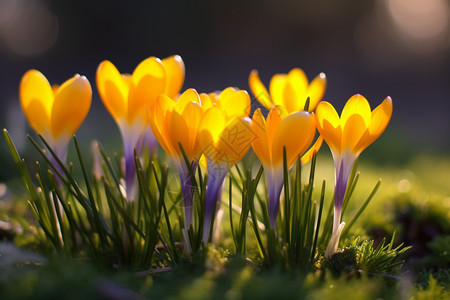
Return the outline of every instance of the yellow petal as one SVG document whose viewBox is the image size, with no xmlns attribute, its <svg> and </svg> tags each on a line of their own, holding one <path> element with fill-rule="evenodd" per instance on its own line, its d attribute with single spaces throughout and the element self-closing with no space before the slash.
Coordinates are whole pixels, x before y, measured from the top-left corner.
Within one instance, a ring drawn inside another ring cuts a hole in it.
<svg viewBox="0 0 450 300">
<path fill-rule="evenodd" d="M 91 87 L 88 80 L 83 76 L 76 75 L 62 84 L 55 95 L 55 98 L 51 116 L 51 125 L 53 137 L 57 139 L 62 135 L 68 137 L 72 136 L 83 122 L 89 111 L 91 103 L 92 93 Z"/>
<path fill-rule="evenodd" d="M 191 88 L 187 90 L 183 93 L 180 96 L 176 101 L 175 110 L 180 114 L 183 112 L 187 104 L 193 102 L 200 103 L 200 98 L 196 90 Z"/>
<path fill-rule="evenodd" d="M 342 130 L 340 126 L 340 120 L 338 115 L 336 111 L 332 105 L 328 102 L 322 101 L 317 106 L 315 115 L 316 123 L 317 128 L 321 135 L 325 140 L 328 145 L 332 151 L 336 151 L 340 152 L 341 150 Z"/>
<path fill-rule="evenodd" d="M 315 134 L 315 123 L 313 117 L 308 113 L 304 111 L 300 111 L 291 114 L 282 120 L 273 138 L 272 149 L 272 158 L 273 168 L 277 168 L 283 161 L 283 147 L 286 147 L 286 155 L 288 167 L 289 168 L 294 164 L 300 154 L 304 152 L 311 143 Z"/>
<path fill-rule="evenodd" d="M 189 102 L 185 107 L 184 111 L 182 112 L 182 116 L 186 122 L 189 132 L 188 136 L 189 138 L 189 146 L 187 151 L 189 150 L 188 156 L 192 159 L 198 159 L 201 153 L 200 144 L 198 138 L 198 133 L 203 115 L 203 110 L 199 103 L 195 102 Z"/>
<path fill-rule="evenodd" d="M 245 117 L 250 114 L 251 106 L 251 101 L 248 93 L 244 90 L 235 91 L 233 88 L 227 88 L 221 93 L 219 97 L 220 105 L 221 109 L 225 112 L 228 118 Z"/>
<path fill-rule="evenodd" d="M 136 116 L 137 116 L 145 110 L 147 106 L 152 107 L 160 94 L 164 93 L 166 84 L 166 77 L 164 67 L 159 59 L 155 57 L 150 57 L 141 62 L 136 68 L 133 73 L 128 98 L 128 122 L 132 122 Z"/>
<path fill-rule="evenodd" d="M 319 130 L 323 125 L 324 120 L 327 120 L 334 128 L 338 128 L 340 125 L 340 119 L 335 109 L 329 102 L 323 101 L 321 102 L 320 102 L 316 109 L 316 113 L 315 114 L 316 118 L 318 121 L 317 126 Z"/>
<path fill-rule="evenodd" d="M 198 96 L 200 96 L 200 99 L 201 105 L 204 111 L 208 110 L 210 108 L 214 105 L 215 105 L 209 95 L 205 93 L 202 93 Z"/>
<path fill-rule="evenodd" d="M 32 128 L 41 135 L 43 135 L 50 130 L 50 117 L 54 99 L 52 89 L 49 83 L 43 74 L 36 70 L 29 70 L 22 78 L 20 85 L 20 100 L 22 108 L 27 119 Z"/>
<path fill-rule="evenodd" d="M 270 165 L 271 158 L 270 157 L 270 150 L 267 136 L 265 120 L 259 108 L 255 110 L 252 119 L 252 130 L 256 136 L 252 143 L 252 147 L 255 153 L 261 162 L 265 165 Z"/>
<path fill-rule="evenodd" d="M 284 105 L 288 113 L 303 110 L 306 102 L 307 96 L 308 80 L 305 74 L 302 69 L 297 68 L 293 68 L 288 74 L 286 78 L 286 84 L 284 88 Z"/>
<path fill-rule="evenodd" d="M 286 81 L 283 91 L 282 104 L 288 113 L 297 112 L 295 111 L 303 110 L 306 99 L 304 94 L 302 95 L 298 93 L 297 93 L 296 89 L 293 84 L 292 84 L 288 81 Z"/>
<path fill-rule="evenodd" d="M 221 109 L 225 111 L 226 108 L 228 107 L 222 106 L 222 102 L 226 102 L 223 99 L 227 98 L 232 95 L 236 92 L 235 88 L 231 87 L 229 87 L 218 93 L 209 93 L 210 97 L 215 104 Z"/>
<path fill-rule="evenodd" d="M 288 73 L 287 77 L 287 81 L 292 84 L 298 92 L 296 92 L 300 95 L 304 95 L 307 89 L 308 85 L 308 81 L 307 77 L 302 69 L 298 68 L 294 68 Z M 304 100 L 299 99 L 302 101 Z"/>
<path fill-rule="evenodd" d="M 272 99 L 273 105 L 284 105 L 283 95 L 286 82 L 286 75 L 284 74 L 275 74 L 271 79 L 269 87 L 271 99 Z"/>
<path fill-rule="evenodd" d="M 287 116 L 287 112 L 285 110 L 283 106 L 277 105 L 276 104 L 269 112 L 266 121 L 266 130 L 268 143 L 269 147 L 273 144 L 273 138 L 283 118 Z"/>
<path fill-rule="evenodd" d="M 249 77 L 249 87 L 253 94 L 260 103 L 265 107 L 270 110 L 273 106 L 274 105 L 265 86 L 264 86 L 259 77 L 258 72 L 257 70 L 252 70 Z"/>
<path fill-rule="evenodd" d="M 172 146 L 171 141 L 169 137 L 170 133 L 166 125 L 166 117 L 168 113 L 174 109 L 175 103 L 172 99 L 163 94 L 157 99 L 157 100 L 153 108 L 149 109 L 149 114 L 148 119 L 150 127 L 155 137 L 166 153 L 173 157 L 175 150 Z"/>
<path fill-rule="evenodd" d="M 185 67 L 184 63 L 182 59 L 179 55 L 175 55 L 169 57 L 162 60 L 162 63 L 164 67 L 166 76 L 166 87 L 164 93 L 170 97 L 170 98 L 175 99 L 178 95 L 183 85 L 185 76 Z"/>
<path fill-rule="evenodd" d="M 326 76 L 324 73 L 320 73 L 319 75 L 315 77 L 313 81 L 310 84 L 305 95 L 310 97 L 310 100 L 309 111 L 314 111 L 317 105 L 322 99 L 325 92 L 327 83 Z"/>
<path fill-rule="evenodd" d="M 367 129 L 365 122 L 361 115 L 357 114 L 354 114 L 349 116 L 342 129 L 342 145 L 341 151 L 346 149 L 353 153 L 357 152 L 356 148 L 359 141 L 360 141 Z"/>
<path fill-rule="evenodd" d="M 219 96 L 220 92 L 211 92 L 213 93 L 209 93 L 208 95 L 211 100 L 213 104 L 217 105 L 219 102 Z M 233 90 L 235 89 L 231 88 L 229 89 Z"/>
<path fill-rule="evenodd" d="M 368 129 L 358 143 L 355 148 L 358 153 L 362 152 L 365 148 L 376 140 L 380 136 L 387 126 L 390 120 L 392 113 L 392 99 L 388 96 L 379 106 L 372 111 L 372 117 L 370 125 Z"/>
<path fill-rule="evenodd" d="M 320 133 L 323 137 L 330 149 L 333 153 L 337 152 L 339 153 L 343 150 L 342 147 L 342 130 L 340 126 L 336 128 L 327 120 L 324 120 L 323 125 L 323 127 L 319 131 Z"/>
<path fill-rule="evenodd" d="M 189 129 L 187 125 L 186 121 L 177 111 L 173 111 L 170 117 L 170 135 L 169 137 L 174 148 L 176 152 L 175 151 L 174 155 L 181 158 L 182 157 L 181 150 L 179 146 L 178 142 L 180 142 L 188 157 L 191 154 L 192 150 L 190 146 L 189 139 Z"/>
<path fill-rule="evenodd" d="M 353 115 L 359 115 L 362 119 L 366 127 L 368 127 L 371 121 L 371 109 L 369 104 L 365 97 L 358 94 L 353 96 L 349 99 L 345 105 L 341 115 L 341 126 L 344 127 L 348 119 Z"/>
<path fill-rule="evenodd" d="M 96 77 L 97 87 L 100 97 L 108 111 L 115 120 L 118 121 L 126 117 L 127 113 L 128 94 L 129 86 L 117 69 L 110 61 L 103 61 L 99 66 L 97 70 Z"/>
<path fill-rule="evenodd" d="M 385 129 L 389 122 L 392 115 L 393 106 L 391 97 L 387 97 L 379 106 L 374 109 L 371 115 L 371 122 L 369 128 L 369 133 L 377 139 Z"/>
<path fill-rule="evenodd" d="M 312 159 L 313 155 L 319 151 L 323 143 L 323 137 L 321 136 L 320 135 L 314 144 L 301 158 L 301 162 L 302 164 L 306 164 L 308 162 Z"/>
<path fill-rule="evenodd" d="M 225 127 L 226 121 L 226 117 L 223 111 L 216 107 L 211 107 L 204 115 L 202 121 L 200 125 L 199 136 L 200 147 L 205 155 L 210 159 L 212 157 L 218 155 L 216 145 L 215 145 Z"/>
<path fill-rule="evenodd" d="M 345 105 L 341 115 L 342 141 L 342 149 L 348 149 L 353 153 L 357 151 L 356 147 L 358 143 L 369 126 L 371 122 L 371 111 L 370 106 L 368 102 L 363 96 L 359 95 L 354 95 L 349 99 Z"/>
<path fill-rule="evenodd" d="M 215 162 L 225 166 L 230 168 L 243 158 L 242 157 L 248 152 L 252 142 L 255 138 L 255 134 L 252 130 L 251 124 L 251 120 L 247 117 L 244 118 L 237 118 L 231 123 L 223 130 L 219 139 L 216 145 L 218 150 L 223 154 L 219 161 Z"/>
</svg>

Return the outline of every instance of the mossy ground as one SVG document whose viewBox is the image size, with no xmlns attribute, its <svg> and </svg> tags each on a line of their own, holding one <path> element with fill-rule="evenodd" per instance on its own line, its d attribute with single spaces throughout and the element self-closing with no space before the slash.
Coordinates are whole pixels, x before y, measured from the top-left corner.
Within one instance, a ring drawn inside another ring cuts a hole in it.
<svg viewBox="0 0 450 300">
<path fill-rule="evenodd" d="M 374 199 L 369 205 L 351 231 L 351 235 L 374 240 L 375 247 L 384 238 L 390 239 L 396 233 L 395 245 L 402 243 L 413 247 L 402 256 L 406 261 L 400 273 L 390 276 L 367 272 L 359 272 L 357 267 L 344 272 L 333 272 L 332 268 L 305 273 L 299 270 L 287 270 L 280 266 L 265 268 L 255 262 L 233 255 L 232 240 L 226 239 L 219 245 L 210 249 L 200 257 L 184 262 L 175 269 L 162 269 L 160 273 L 142 272 L 121 268 L 110 268 L 100 260 L 64 258 L 53 254 L 48 248 L 26 204 L 27 196 L 20 187 L 19 181 L 13 180 L 7 183 L 9 191 L 0 201 L 0 219 L 9 222 L 15 230 L 2 233 L 2 247 L 0 251 L 0 294 L 2 299 L 29 298 L 53 298 L 78 299 L 83 298 L 130 299 L 142 297 L 166 299 L 287 299 L 291 298 L 308 299 L 400 299 L 449 299 L 450 267 L 450 188 L 447 175 L 450 170 L 450 157 L 416 156 L 409 163 L 399 166 L 380 166 L 373 162 L 360 162 L 360 181 L 343 219 L 348 221 L 370 192 L 378 178 L 382 178 L 382 185 Z M 317 166 L 316 185 L 322 178 L 333 179 L 332 163 L 328 155 L 322 155 Z M 332 186 L 327 186 L 328 199 L 332 194 Z M 256 251 L 249 242 L 248 252 Z M 350 240 L 341 242 L 341 245 L 350 245 Z M 18 248 L 14 248 L 8 241 L 16 244 Z"/>
</svg>

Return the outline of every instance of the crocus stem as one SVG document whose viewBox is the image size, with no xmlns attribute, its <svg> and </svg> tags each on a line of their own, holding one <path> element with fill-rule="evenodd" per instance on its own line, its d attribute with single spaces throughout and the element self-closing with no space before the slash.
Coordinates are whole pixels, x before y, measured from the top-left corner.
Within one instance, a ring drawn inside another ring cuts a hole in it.
<svg viewBox="0 0 450 300">
<path fill-rule="evenodd" d="M 157 140 L 154 135 L 149 126 L 148 125 L 144 135 L 143 142 L 143 146 L 146 146 L 150 154 L 154 153 L 158 144 Z"/>
<path fill-rule="evenodd" d="M 205 210 L 203 232 L 203 243 L 208 243 L 211 229 L 211 222 L 214 214 L 216 213 L 220 206 L 223 182 L 225 178 L 226 172 L 222 170 L 216 174 L 214 172 L 210 172 L 208 177 L 208 181 L 206 189 L 205 204 Z"/>
<path fill-rule="evenodd" d="M 132 201 L 135 197 L 135 172 L 136 170 L 135 165 L 134 152 L 134 148 L 128 150 L 125 148 L 125 180 L 127 196 L 127 200 Z"/>
<path fill-rule="evenodd" d="M 275 230 L 277 221 L 277 217 L 279 210 L 280 196 L 283 185 L 283 174 L 276 174 L 269 168 L 265 168 L 266 179 L 268 191 L 268 198 L 269 202 L 268 204 L 269 220 L 271 228 Z"/>
<path fill-rule="evenodd" d="M 342 164 L 343 163 L 341 163 L 336 171 L 336 177 L 334 197 L 334 213 L 333 232 L 335 232 L 339 226 L 344 198 L 348 181 L 348 176 L 350 175 L 344 174 L 344 168 Z"/>
<path fill-rule="evenodd" d="M 187 231 L 189 229 L 193 221 L 193 194 L 194 190 L 193 189 L 192 178 L 187 167 L 185 163 L 182 162 L 177 164 L 177 168 L 180 180 L 183 197 L 184 215 L 184 226 Z M 194 175 L 198 165 L 198 161 L 191 161 L 191 168 Z"/>
<path fill-rule="evenodd" d="M 66 162 L 67 154 L 67 145 L 61 146 L 55 145 L 52 149 L 61 162 L 64 163 Z M 54 156 L 50 154 L 49 159 L 51 163 L 62 176 L 64 176 L 64 173 L 62 168 L 59 164 Z M 57 183 L 61 188 L 62 183 L 62 179 L 57 175 L 55 173 L 55 178 Z"/>
<path fill-rule="evenodd" d="M 348 155 L 343 158 L 334 157 L 335 161 L 335 181 L 334 204 L 334 215 L 332 235 L 328 246 L 325 253 L 326 257 L 330 258 L 337 250 L 341 233 L 346 223 L 340 223 L 341 216 L 343 204 L 344 199 L 351 170 L 355 161 L 356 157 Z"/>
<path fill-rule="evenodd" d="M 135 149 L 138 156 L 141 151 L 143 138 L 143 134 L 137 135 L 139 134 L 131 133 L 121 129 L 123 143 L 124 143 L 125 172 L 126 197 L 129 202 L 135 200 L 137 189 L 135 182 L 136 165 L 135 164 Z"/>
</svg>

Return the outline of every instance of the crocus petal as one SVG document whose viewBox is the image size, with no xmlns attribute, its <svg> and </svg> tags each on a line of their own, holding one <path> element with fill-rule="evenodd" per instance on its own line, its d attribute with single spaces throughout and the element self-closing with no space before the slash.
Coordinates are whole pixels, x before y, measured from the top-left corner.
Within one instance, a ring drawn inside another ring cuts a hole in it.
<svg viewBox="0 0 450 300">
<path fill-rule="evenodd" d="M 325 92 L 327 83 L 326 76 L 324 73 L 320 73 L 319 75 L 315 77 L 313 81 L 310 84 L 307 90 L 306 95 L 310 97 L 309 111 L 314 111 L 314 110 L 321 99 L 322 99 Z"/>
<path fill-rule="evenodd" d="M 77 75 L 63 83 L 55 95 L 55 98 L 51 116 L 51 125 L 53 137 L 57 140 L 62 134 L 70 138 L 83 122 L 89 111 L 91 103 L 92 93 L 91 87 L 88 80 L 83 76 Z"/>
<path fill-rule="evenodd" d="M 44 135 L 50 131 L 50 120 L 51 110 L 54 99 L 52 89 L 48 81 L 43 74 L 36 70 L 29 70 L 22 78 L 20 85 L 20 98 L 22 109 L 29 123 L 37 133 Z"/>
<path fill-rule="evenodd" d="M 338 115 L 336 111 L 332 105 L 328 102 L 322 101 L 317 106 L 315 115 L 316 121 L 316 125 L 318 130 L 325 140 L 332 151 L 335 150 L 337 151 L 340 150 L 341 144 L 341 139 L 342 131 L 340 125 L 340 120 Z"/>
<path fill-rule="evenodd" d="M 362 120 L 367 127 L 370 123 L 371 119 L 371 109 L 369 104 L 365 97 L 358 94 L 353 96 L 347 101 L 341 114 L 341 126 L 344 127 L 348 119 L 353 115 L 357 115 L 361 116 Z"/>
<path fill-rule="evenodd" d="M 300 112 L 292 113 L 282 120 L 273 138 L 272 149 L 272 163 L 275 168 L 283 162 L 283 148 L 286 147 L 286 155 L 288 167 L 289 169 L 295 162 L 299 154 L 304 152 L 311 143 L 314 137 L 315 131 L 315 125 L 314 120 L 309 113 L 301 110 Z M 299 131 L 293 137 L 293 128 L 295 128 Z"/>
<path fill-rule="evenodd" d="M 181 114 L 184 110 L 187 104 L 193 102 L 201 103 L 200 102 L 200 98 L 196 90 L 194 89 L 188 89 L 180 95 L 176 102 L 175 110 L 179 113 Z"/>
<path fill-rule="evenodd" d="M 283 90 L 282 103 L 281 103 L 284 108 L 289 112 L 293 112 L 301 110 L 303 110 L 304 105 L 307 98 L 303 99 L 303 98 L 298 92 L 297 94 L 296 88 L 292 83 L 287 80 L 286 81 Z"/>
<path fill-rule="evenodd" d="M 175 55 L 169 57 L 162 60 L 162 63 L 164 67 L 167 81 L 166 86 L 164 93 L 170 97 L 170 98 L 175 99 L 180 91 L 183 85 L 185 76 L 185 67 L 184 63 L 182 59 L 179 55 Z"/>
<path fill-rule="evenodd" d="M 298 68 L 294 68 L 288 73 L 287 78 L 290 84 L 295 87 L 295 88 L 298 92 L 298 94 L 303 94 L 306 90 L 308 85 L 308 81 L 307 77 L 302 69 Z"/>
<path fill-rule="evenodd" d="M 188 146 L 185 148 L 187 152 L 189 158 L 196 160 L 198 160 L 201 153 L 200 144 L 197 136 L 199 127 L 203 116 L 203 112 L 202 108 L 199 103 L 195 102 L 189 102 L 186 106 L 182 113 L 182 118 L 189 121 L 186 123 L 189 131 L 185 134 L 188 136 Z"/>
<path fill-rule="evenodd" d="M 349 149 L 352 153 L 357 151 L 356 147 L 361 138 L 371 122 L 371 115 L 372 115 L 369 103 L 363 96 L 359 95 L 353 95 L 347 102 L 343 110 L 341 115 L 342 137 L 342 142 L 341 149 Z"/>
<path fill-rule="evenodd" d="M 393 108 L 392 99 L 388 96 L 380 105 L 373 110 L 371 118 L 371 123 L 369 129 L 370 134 L 376 138 L 378 138 L 385 129 L 389 122 L 392 115 Z"/>
<path fill-rule="evenodd" d="M 215 105 L 214 103 L 208 94 L 204 93 L 202 93 L 198 96 L 200 96 L 200 100 L 202 107 L 204 111 L 208 110 L 210 108 Z"/>
<path fill-rule="evenodd" d="M 274 105 L 272 101 L 266 88 L 261 81 L 258 74 L 258 71 L 254 70 L 252 70 L 249 77 L 249 85 L 251 90 L 253 94 L 260 103 L 265 107 L 270 110 Z"/>
<path fill-rule="evenodd" d="M 392 113 L 392 99 L 388 96 L 381 104 L 372 111 L 372 117 L 371 122 L 368 128 L 363 136 L 355 147 L 355 148 L 359 153 L 363 151 L 366 147 L 375 141 L 382 133 L 386 128 L 390 120 Z"/>
<path fill-rule="evenodd" d="M 320 149 L 323 143 L 323 137 L 321 136 L 320 135 L 314 144 L 301 158 L 301 163 L 304 164 L 308 163 L 312 158 L 314 154 L 318 152 Z"/>
<path fill-rule="evenodd" d="M 296 111 L 303 110 L 306 102 L 307 97 L 306 93 L 308 85 L 308 80 L 303 70 L 297 68 L 293 68 L 288 74 L 286 78 L 286 84 L 284 88 L 284 106 L 288 112 L 292 112 Z"/>
<path fill-rule="evenodd" d="M 166 85 L 166 77 L 164 67 L 159 59 L 155 57 L 150 57 L 141 62 L 134 71 L 132 75 L 132 84 L 130 85 L 130 89 L 128 97 L 128 121 L 131 122 L 140 114 L 144 111 L 147 106 L 152 107 L 160 94 L 164 93 Z"/>
<path fill-rule="evenodd" d="M 353 153 L 356 152 L 356 147 L 366 130 L 366 125 L 361 115 L 357 114 L 352 114 L 346 121 L 342 131 L 341 151 L 348 150 Z"/>
<path fill-rule="evenodd" d="M 245 118 L 239 118 L 235 119 L 223 130 L 217 143 L 217 148 L 221 150 L 223 156 L 222 160 L 227 164 L 228 164 L 230 168 L 243 158 L 243 156 L 247 153 L 252 141 L 256 137 L 251 128 L 251 120 L 247 117 Z"/>
<path fill-rule="evenodd" d="M 284 117 L 287 116 L 287 113 L 283 106 L 277 105 L 276 104 L 269 112 L 266 121 L 266 128 L 268 144 L 271 145 L 273 144 L 273 138 L 279 126 L 279 125 Z M 272 157 L 272 150 L 270 150 L 271 155 Z"/>
<path fill-rule="evenodd" d="M 266 123 L 263 115 L 262 114 L 259 108 L 253 113 L 252 124 L 252 130 L 255 135 L 255 139 L 252 142 L 252 147 L 255 153 L 263 165 L 270 166 L 271 157 L 270 152 L 266 129 Z"/>
<path fill-rule="evenodd" d="M 97 70 L 96 76 L 97 88 L 101 98 L 105 106 L 111 115 L 116 121 L 120 121 L 121 119 L 126 118 L 127 112 L 127 101 L 129 87 L 125 80 L 114 65 L 109 61 L 105 60 L 100 64 Z"/>
<path fill-rule="evenodd" d="M 163 94 L 159 96 L 155 105 L 150 111 L 148 118 L 149 124 L 152 131 L 162 147 L 168 155 L 172 155 L 178 147 L 174 149 L 169 137 L 170 136 L 170 132 L 166 125 L 166 115 L 173 110 L 175 106 L 175 102 L 170 98 Z"/>
<path fill-rule="evenodd" d="M 271 79 L 269 87 L 269 89 L 272 101 L 274 105 L 284 105 L 283 95 L 285 85 L 286 83 L 286 75 L 284 74 L 275 74 Z"/>
<path fill-rule="evenodd" d="M 247 117 L 250 113 L 251 105 L 251 101 L 249 96 L 247 92 L 243 90 L 236 91 L 232 88 L 227 88 L 220 94 L 219 98 L 221 109 L 224 110 L 227 115 L 227 118 L 242 117 Z"/>
<path fill-rule="evenodd" d="M 172 146 L 177 150 L 174 154 L 178 157 L 182 157 L 180 148 L 178 143 L 182 143 L 181 144 L 186 152 L 190 151 L 189 146 L 189 130 L 185 120 L 177 111 L 173 111 L 171 115 L 170 122 L 170 138 Z"/>
<path fill-rule="evenodd" d="M 205 149 L 215 143 L 219 138 L 222 132 L 225 127 L 226 121 L 226 117 L 224 112 L 220 109 L 216 107 L 213 107 L 208 110 L 205 113 L 199 129 L 199 139 L 203 149 Z"/>
</svg>

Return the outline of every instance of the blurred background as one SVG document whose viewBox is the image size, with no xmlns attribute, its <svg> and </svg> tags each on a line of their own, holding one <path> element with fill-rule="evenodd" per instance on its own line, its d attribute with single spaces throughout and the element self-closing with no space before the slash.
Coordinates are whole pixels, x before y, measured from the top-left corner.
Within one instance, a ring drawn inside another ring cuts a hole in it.
<svg viewBox="0 0 450 300">
<path fill-rule="evenodd" d="M 8 128 L 20 152 L 32 147 L 26 141 L 25 133 L 31 133 L 19 106 L 18 88 L 21 77 L 28 69 L 37 68 L 53 83 L 61 83 L 76 73 L 86 75 L 94 89 L 92 108 L 87 119 L 77 134 L 86 146 L 95 138 L 104 143 L 120 142 L 120 136 L 115 124 L 102 105 L 95 87 L 95 74 L 98 64 L 105 59 L 111 60 L 122 73 L 131 73 L 140 61 L 150 56 L 165 57 L 175 54 L 181 55 L 186 65 L 186 79 L 183 89 L 193 87 L 202 92 L 209 92 L 231 86 L 248 89 L 248 75 L 252 69 L 257 69 L 266 85 L 274 73 L 286 73 L 294 67 L 303 68 L 310 80 L 323 71 L 328 77 L 328 86 L 324 99 L 333 103 L 339 112 L 348 98 L 357 93 L 364 95 L 375 108 L 388 94 L 394 100 L 394 112 L 391 123 L 382 138 L 369 148 L 365 155 L 378 163 L 397 164 L 406 163 L 418 153 L 446 155 L 450 149 L 450 2 L 446 0 L 387 0 L 353 1 L 349 0 L 281 1 L 272 0 L 206 1 L 116 1 L 0 0 L 0 128 Z M 3 139 L 0 139 L 0 180 L 6 180 L 13 164 Z"/>
</svg>

